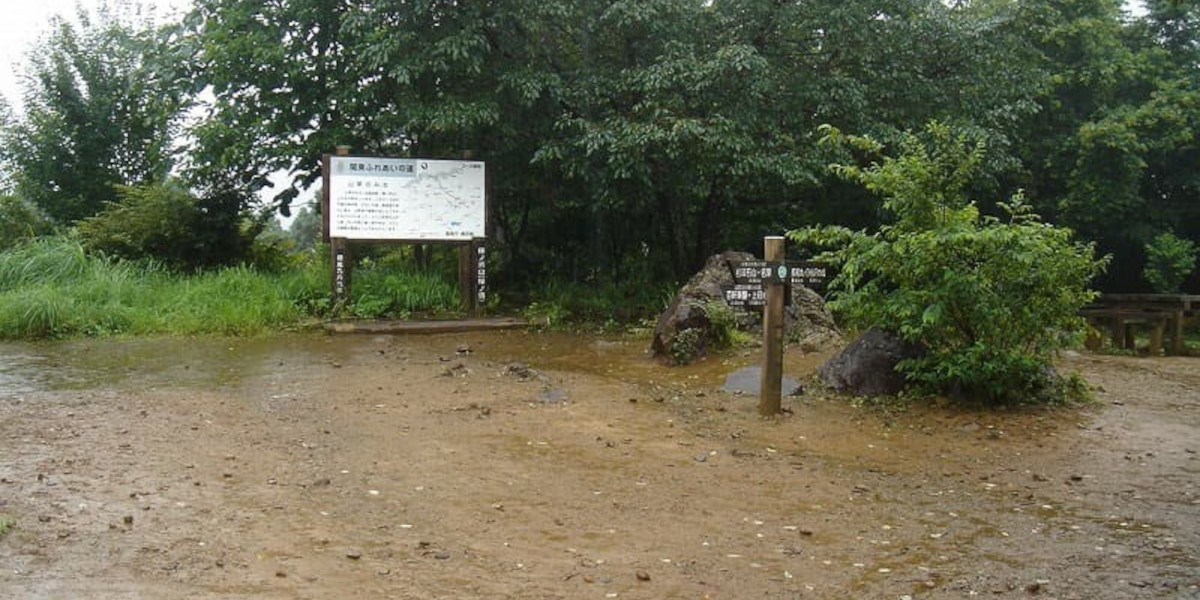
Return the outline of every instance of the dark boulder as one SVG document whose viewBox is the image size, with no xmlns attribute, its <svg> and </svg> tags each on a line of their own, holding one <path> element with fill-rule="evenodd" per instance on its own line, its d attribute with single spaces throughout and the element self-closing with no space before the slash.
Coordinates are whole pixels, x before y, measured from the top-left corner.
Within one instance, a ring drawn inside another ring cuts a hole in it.
<svg viewBox="0 0 1200 600">
<path fill-rule="evenodd" d="M 734 284 L 729 265 L 730 261 L 744 261 L 755 260 L 754 255 L 744 252 L 727 251 L 709 258 L 704 267 L 685 284 L 667 309 L 658 318 L 651 347 L 652 354 L 656 357 L 675 363 L 685 363 L 705 355 L 711 325 L 705 306 L 711 302 L 724 302 L 722 287 Z"/>
<path fill-rule="evenodd" d="M 806 287 L 792 287 L 791 299 L 785 310 L 785 340 L 805 353 L 826 350 L 842 346 L 845 342 L 832 316 L 825 307 L 824 299 L 814 291 Z"/>
<path fill-rule="evenodd" d="M 707 308 L 712 302 L 724 302 L 723 288 L 734 284 L 729 264 L 733 262 L 757 260 L 751 253 L 729 251 L 709 258 L 704 267 L 686 283 L 667 309 L 658 318 L 651 347 L 654 356 L 672 363 L 683 364 L 706 355 L 712 327 Z M 805 353 L 841 346 L 843 339 L 832 317 L 825 308 L 823 298 L 809 288 L 797 287 L 792 290 L 791 300 L 785 311 L 785 340 Z M 748 310 L 734 309 L 738 329 L 753 329 L 761 325 L 761 309 L 752 308 Z"/>
<path fill-rule="evenodd" d="M 877 329 L 871 329 L 855 340 L 841 352 L 829 360 L 819 368 L 818 373 L 824 383 L 839 392 L 860 396 L 873 396 L 894 395 L 905 388 L 905 377 L 894 368 L 903 359 L 920 357 L 923 353 L 919 345 L 906 342 L 893 334 Z"/>
</svg>

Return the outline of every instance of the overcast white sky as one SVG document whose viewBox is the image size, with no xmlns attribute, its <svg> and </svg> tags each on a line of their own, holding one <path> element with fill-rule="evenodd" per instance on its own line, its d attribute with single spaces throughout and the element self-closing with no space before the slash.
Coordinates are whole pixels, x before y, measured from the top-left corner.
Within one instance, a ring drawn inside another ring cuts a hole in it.
<svg viewBox="0 0 1200 600">
<path fill-rule="evenodd" d="M 93 10 L 102 4 L 102 0 L 22 0 L 18 2 L 5 2 L 4 14 L 0 21 L 0 93 L 14 108 L 20 105 L 19 71 L 27 51 L 47 30 L 51 18 L 58 13 L 73 19 L 78 4 Z M 191 5 L 191 0 L 141 0 L 142 5 L 156 14 L 164 21 L 166 17 L 179 13 Z"/>
</svg>

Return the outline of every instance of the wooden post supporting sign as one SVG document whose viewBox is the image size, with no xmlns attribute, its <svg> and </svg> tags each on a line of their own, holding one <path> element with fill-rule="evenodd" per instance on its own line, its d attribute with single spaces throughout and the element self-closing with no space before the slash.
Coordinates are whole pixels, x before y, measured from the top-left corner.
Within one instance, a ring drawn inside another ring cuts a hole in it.
<svg viewBox="0 0 1200 600">
<path fill-rule="evenodd" d="M 340 313 L 345 307 L 351 296 L 351 281 L 353 265 L 353 258 L 349 241 L 344 238 L 332 238 L 330 242 L 332 266 L 331 272 L 332 308 L 334 314 Z"/>
<path fill-rule="evenodd" d="M 331 287 L 332 293 L 331 304 L 333 315 L 339 315 L 350 300 L 353 263 L 350 240 L 339 237 L 326 239 L 330 243 L 331 257 Z M 322 212 L 324 236 L 328 236 L 329 228 L 330 160 L 326 155 L 323 160 L 323 208 Z M 338 145 L 336 149 L 336 156 L 349 156 L 350 146 Z"/>
<path fill-rule="evenodd" d="M 458 244 L 458 273 L 460 304 L 463 311 L 471 311 L 474 305 L 473 283 L 475 279 L 475 257 L 472 243 Z"/>
<path fill-rule="evenodd" d="M 781 236 L 766 236 L 764 240 L 764 261 L 782 271 L 763 281 L 766 288 L 766 302 L 763 315 L 764 350 L 760 384 L 760 399 L 758 411 L 761 416 L 772 416 L 781 412 L 781 403 L 784 313 L 785 288 L 787 284 L 786 269 L 784 265 L 785 251 L 785 239 Z"/>
</svg>

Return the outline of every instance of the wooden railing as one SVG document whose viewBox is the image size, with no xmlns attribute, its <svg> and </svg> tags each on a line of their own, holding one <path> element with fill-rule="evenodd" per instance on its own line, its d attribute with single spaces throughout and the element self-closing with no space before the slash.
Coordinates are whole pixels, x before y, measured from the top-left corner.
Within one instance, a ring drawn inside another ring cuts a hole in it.
<svg viewBox="0 0 1200 600">
<path fill-rule="evenodd" d="M 1200 312 L 1200 295 L 1144 294 L 1103 294 L 1094 302 L 1083 309 L 1082 314 L 1094 323 L 1103 323 L 1108 325 L 1114 348 L 1135 349 L 1135 335 L 1138 327 L 1149 328 L 1149 353 L 1155 355 L 1164 349 L 1164 336 L 1169 340 L 1167 354 L 1182 354 L 1184 350 L 1184 325 L 1188 320 L 1196 318 Z"/>
</svg>

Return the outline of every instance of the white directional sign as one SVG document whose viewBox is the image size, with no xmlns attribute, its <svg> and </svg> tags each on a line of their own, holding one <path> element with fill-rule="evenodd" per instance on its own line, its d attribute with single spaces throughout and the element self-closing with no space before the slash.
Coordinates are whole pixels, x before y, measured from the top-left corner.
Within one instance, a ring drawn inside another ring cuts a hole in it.
<svg viewBox="0 0 1200 600">
<path fill-rule="evenodd" d="M 738 308 L 755 307 L 760 307 L 765 305 L 766 299 L 765 289 L 759 284 L 735 284 L 734 286 L 722 288 L 724 299 L 729 306 Z"/>
<path fill-rule="evenodd" d="M 411 159 L 334 156 L 330 158 L 329 188 L 329 237 L 364 240 L 405 240 L 464 241 L 485 237 L 486 212 L 485 165 L 476 161 Z"/>
</svg>

